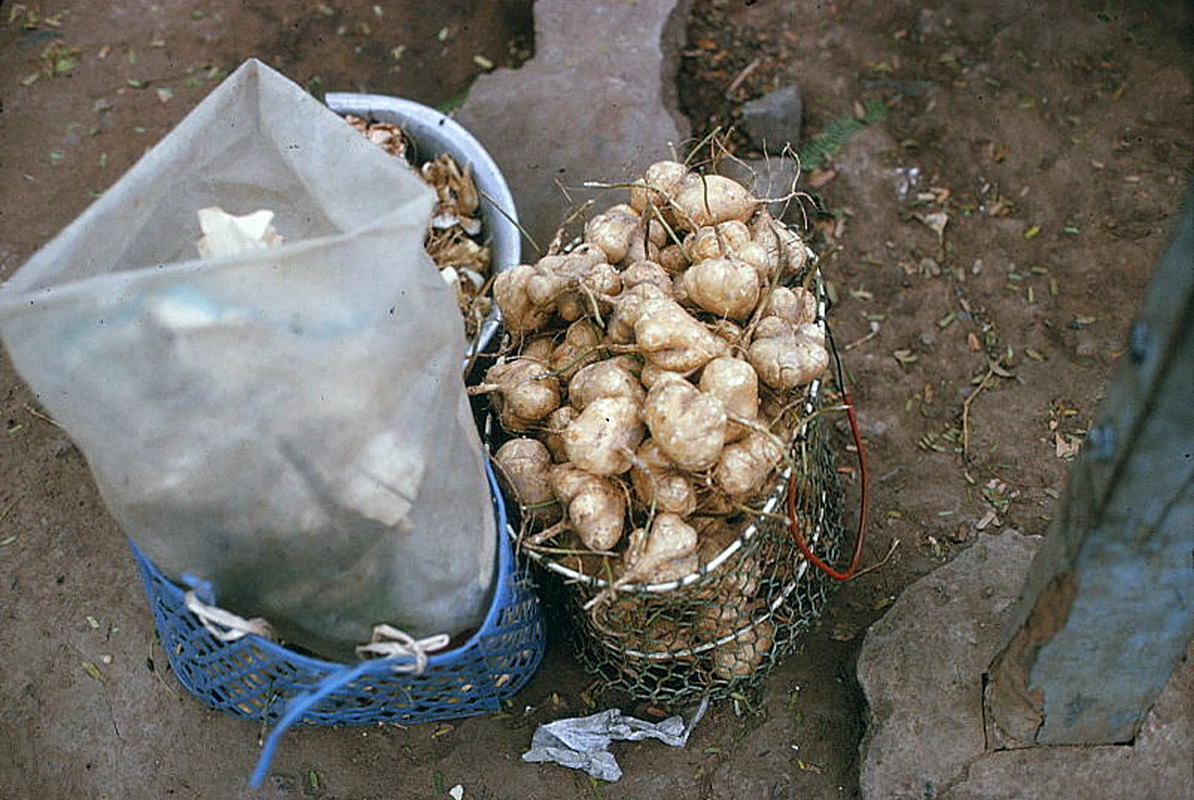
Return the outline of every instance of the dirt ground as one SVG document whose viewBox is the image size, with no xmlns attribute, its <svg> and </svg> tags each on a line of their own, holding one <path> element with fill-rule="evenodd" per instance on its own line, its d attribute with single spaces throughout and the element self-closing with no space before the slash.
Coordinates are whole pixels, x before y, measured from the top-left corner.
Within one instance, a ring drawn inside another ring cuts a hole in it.
<svg viewBox="0 0 1194 800">
<path fill-rule="evenodd" d="M 696 0 L 679 83 L 682 105 L 698 133 L 733 123 L 743 102 L 782 84 L 802 87 L 806 138 L 878 100 L 887 115 L 853 134 L 801 179 L 822 265 L 836 298 L 831 320 L 846 360 L 874 482 L 865 565 L 883 564 L 841 588 L 805 645 L 749 696 L 714 707 L 684 750 L 651 743 L 617 746 L 623 781 L 604 785 L 562 768 L 519 761 L 537 723 L 592 711 L 582 698 L 591 683 L 556 635 L 541 671 L 505 714 L 437 725 L 361 730 L 309 729 L 288 733 L 265 790 L 246 789 L 261 733 L 255 726 L 207 711 L 187 696 L 168 672 L 124 538 L 101 504 L 82 455 L 46 416 L 5 359 L 0 370 L 0 653 L 0 798 L 442 797 L 459 784 L 469 798 L 857 798 L 857 749 L 866 721 L 852 666 L 866 629 L 908 584 L 991 531 L 1045 532 L 1070 460 L 1093 416 L 1194 164 L 1194 13 L 1186 2 L 944 3 Z M 526 2 L 364 3 L 66 0 L 0 5 L 0 278 L 6 278 L 160 138 L 232 68 L 254 54 L 312 89 L 382 92 L 440 105 L 456 104 L 486 60 L 503 66 L 526 59 L 533 49 Z M 596 689 L 597 706 L 652 712 Z"/>
</svg>

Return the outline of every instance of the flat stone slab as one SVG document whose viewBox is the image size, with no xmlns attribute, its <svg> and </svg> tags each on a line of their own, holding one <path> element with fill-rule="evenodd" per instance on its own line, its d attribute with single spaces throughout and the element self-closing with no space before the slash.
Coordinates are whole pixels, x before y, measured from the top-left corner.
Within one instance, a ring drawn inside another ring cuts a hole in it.
<svg viewBox="0 0 1194 800">
<path fill-rule="evenodd" d="M 869 630 L 859 658 L 857 673 L 871 711 L 862 747 L 861 790 L 866 800 L 990 800 L 1020 798 L 1167 798 L 1194 797 L 1194 662 L 1191 656 L 1176 670 L 1132 746 L 1046 747 L 999 751 L 986 750 L 982 714 L 982 676 L 1003 640 L 1001 620 L 1020 590 L 1040 537 L 1025 537 L 1011 530 L 981 539 L 953 561 L 916 582 L 901 595 L 887 615 Z"/>
<path fill-rule="evenodd" d="M 614 183 L 639 177 L 649 164 L 681 151 L 690 133 L 689 122 L 678 112 L 674 79 L 689 13 L 689 0 L 631 3 L 620 0 L 591 0 L 582 4 L 560 0 L 538 0 L 534 7 L 536 55 L 516 70 L 502 69 L 478 77 L 455 117 L 484 144 L 502 169 L 516 201 L 521 223 L 543 249 L 570 212 L 587 200 L 595 199 L 601 209 L 627 200 L 627 189 L 585 189 L 584 181 Z M 524 242 L 524 261 L 533 260 L 533 249 Z"/>
</svg>

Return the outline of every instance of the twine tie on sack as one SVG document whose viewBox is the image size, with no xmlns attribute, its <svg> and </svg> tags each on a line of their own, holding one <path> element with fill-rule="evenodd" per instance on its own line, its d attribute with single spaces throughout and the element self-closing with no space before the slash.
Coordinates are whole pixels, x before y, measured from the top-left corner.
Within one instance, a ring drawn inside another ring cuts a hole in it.
<svg viewBox="0 0 1194 800">
<path fill-rule="evenodd" d="M 211 635 L 222 642 L 234 642 L 250 634 L 257 635 L 272 641 L 275 637 L 273 629 L 265 619 L 260 617 L 245 619 L 216 605 L 215 593 L 211 583 L 189 573 L 184 573 L 180 578 L 189 588 L 184 597 L 185 607 L 192 612 Z"/>
<path fill-rule="evenodd" d="M 440 650 L 448 645 L 450 638 L 447 634 L 440 634 L 416 640 L 408 634 L 387 624 L 374 625 L 371 641 L 356 648 L 357 654 L 376 656 L 384 658 L 395 658 L 404 656 L 414 658 L 413 663 L 398 663 L 393 666 L 394 672 L 412 672 L 416 675 L 421 675 L 426 670 L 430 653 Z"/>
<path fill-rule="evenodd" d="M 253 634 L 272 640 L 274 637 L 272 628 L 264 618 L 256 617 L 248 620 L 217 606 L 205 603 L 198 598 L 196 591 L 192 589 L 185 593 L 185 605 L 200 621 L 205 629 L 213 636 L 223 642 L 233 642 L 249 634 Z"/>
</svg>

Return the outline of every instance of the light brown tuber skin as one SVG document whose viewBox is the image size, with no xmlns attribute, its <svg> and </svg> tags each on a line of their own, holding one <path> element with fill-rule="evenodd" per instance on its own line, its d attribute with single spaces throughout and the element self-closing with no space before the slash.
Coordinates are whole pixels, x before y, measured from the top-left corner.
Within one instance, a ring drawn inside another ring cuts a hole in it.
<svg viewBox="0 0 1194 800">
<path fill-rule="evenodd" d="M 741 321 L 750 316 L 759 302 L 760 288 L 758 272 L 752 265 L 733 257 L 706 259 L 695 263 L 676 279 L 675 284 L 677 299 L 685 303 L 691 303 L 715 315 Z"/>
<path fill-rule="evenodd" d="M 501 312 L 503 324 L 513 334 L 520 335 L 534 332 L 543 328 L 549 320 L 553 312 L 553 308 L 537 304 L 528 293 L 528 282 L 535 274 L 535 268 L 530 265 L 519 265 L 511 269 L 499 272 L 494 282 L 493 289 L 494 299 Z"/>
<path fill-rule="evenodd" d="M 711 361 L 703 368 L 698 386 L 702 392 L 715 396 L 722 400 L 728 414 L 746 420 L 757 419 L 759 407 L 759 383 L 757 374 L 752 366 L 741 358 L 723 357 Z M 742 428 L 731 423 L 731 428 Z"/>
<path fill-rule="evenodd" d="M 552 490 L 550 480 L 551 456 L 545 445 L 536 439 L 528 438 L 515 438 L 504 443 L 493 456 L 498 468 L 498 472 L 519 504 L 524 521 L 542 525 L 551 525 L 561 517 L 561 509 Z"/>
<path fill-rule="evenodd" d="M 613 344 L 628 344 L 633 342 L 635 337 L 635 325 L 640 317 L 644 305 L 648 300 L 659 299 L 670 299 L 672 295 L 671 283 L 665 288 L 650 282 L 644 282 L 626 288 L 614 301 L 614 310 L 607 325 L 607 338 Z"/>
<path fill-rule="evenodd" d="M 698 471 L 710 468 L 717 462 L 726 440 L 727 417 L 724 404 L 715 396 L 703 393 L 686 381 L 665 381 L 652 387 L 643 406 L 642 415 L 659 449 L 679 468 L 690 471 Z"/>
<path fill-rule="evenodd" d="M 533 266 L 533 273 L 526 280 L 526 295 L 536 308 L 554 311 L 565 320 L 570 322 L 580 318 L 592 307 L 592 303 L 606 296 L 615 295 L 621 290 L 620 278 L 616 270 L 606 262 L 604 251 L 593 245 L 583 244 L 568 253 L 543 257 Z"/>
<path fill-rule="evenodd" d="M 772 284 L 775 280 L 780 268 L 779 259 L 762 245 L 752 241 L 741 247 L 736 252 L 736 257 L 740 260 L 751 265 L 756 271 L 760 285 L 765 286 Z"/>
<path fill-rule="evenodd" d="M 749 360 L 758 373 L 760 380 L 773 389 L 780 391 L 788 391 L 807 384 L 822 374 L 828 366 L 829 356 L 822 341 L 818 341 L 812 332 L 820 330 L 814 325 L 792 325 L 789 321 L 776 317 L 765 317 L 760 321 L 749 349 Z"/>
<path fill-rule="evenodd" d="M 677 514 L 661 513 L 655 516 L 649 528 L 639 528 L 632 532 L 625 557 L 624 572 L 618 583 L 658 583 L 677 580 L 699 568 L 699 559 L 696 553 L 698 538 L 696 531 Z"/>
<path fill-rule="evenodd" d="M 623 259 L 616 263 L 619 271 L 623 271 L 633 263 L 640 261 L 657 259 L 660 249 L 655 243 L 648 241 L 641 228 L 637 234 L 631 239 Z"/>
<path fill-rule="evenodd" d="M 685 240 L 684 245 L 690 261 L 694 263 L 711 258 L 718 258 L 737 255 L 740 249 L 751 241 L 750 230 L 744 222 L 734 219 L 712 226 L 701 227 L 689 235 Z"/>
<path fill-rule="evenodd" d="M 559 406 L 561 398 L 558 380 L 549 373 L 547 366 L 540 362 L 523 357 L 493 364 L 486 373 L 484 384 L 469 391 L 473 393 L 490 391 L 494 393 L 494 405 L 497 409 L 502 426 L 509 432 L 524 432 L 536 422 L 546 417 Z"/>
<path fill-rule="evenodd" d="M 564 445 L 562 435 L 567 426 L 578 416 L 577 410 L 570 405 L 566 404 L 553 411 L 547 418 L 544 425 L 543 441 L 549 452 L 553 461 L 558 463 L 567 461 L 567 455 Z"/>
<path fill-rule="evenodd" d="M 573 321 L 598 312 L 602 312 L 609 307 L 611 298 L 621 291 L 620 275 L 614 266 L 603 262 L 596 265 L 586 274 L 575 281 L 576 288 L 560 295 L 556 302 L 556 311 L 561 318 L 567 321 Z"/>
<path fill-rule="evenodd" d="M 582 410 L 594 400 L 604 397 L 623 397 L 632 401 L 636 406 L 640 406 L 645 398 L 646 392 L 636 375 L 627 368 L 628 360 L 609 359 L 590 364 L 577 371 L 568 384 L 568 400 L 577 410 Z"/>
<path fill-rule="evenodd" d="M 554 334 L 546 334 L 535 338 L 525 344 L 520 354 L 523 357 L 528 358 L 546 363 L 550 363 L 552 353 L 556 346 Z"/>
<path fill-rule="evenodd" d="M 640 381 L 645 388 L 650 389 L 659 383 L 670 380 L 677 380 L 687 382 L 687 378 L 682 374 L 674 371 L 664 369 L 648 361 L 642 368 L 640 375 Z"/>
<path fill-rule="evenodd" d="M 659 264 L 669 275 L 676 276 L 683 272 L 691 263 L 682 245 L 676 244 L 668 244 L 660 249 L 657 259 Z"/>
<path fill-rule="evenodd" d="M 641 260 L 635 262 L 622 271 L 621 277 L 623 292 L 637 285 L 645 283 L 656 285 L 669 296 L 673 293 L 673 279 L 664 268 L 656 262 L 647 260 Z"/>
<path fill-rule="evenodd" d="M 643 239 L 645 231 L 641 217 L 632 207 L 626 204 L 619 204 L 612 207 L 590 219 L 585 225 L 584 241 L 600 248 L 604 252 L 607 263 L 616 264 L 624 259 L 634 239 Z"/>
<path fill-rule="evenodd" d="M 597 362 L 602 356 L 598 348 L 601 343 L 600 327 L 585 318 L 574 321 L 567 329 L 563 339 L 552 351 L 548 363 L 552 371 L 565 381 L 570 380 L 575 373 L 585 366 Z"/>
<path fill-rule="evenodd" d="M 639 506 L 648 511 L 667 512 L 686 517 L 696 511 L 697 495 L 690 479 L 677 471 L 675 467 L 659 449 L 652 439 L 647 439 L 639 446 L 630 474 L 635 497 Z"/>
<path fill-rule="evenodd" d="M 713 471 L 714 482 L 731 497 L 740 500 L 745 500 L 755 496 L 769 488 L 768 479 L 775 468 L 781 463 L 782 451 L 775 437 L 758 431 L 750 431 L 743 439 L 725 446 L 718 462 Z"/>
<path fill-rule="evenodd" d="M 563 431 L 562 438 L 567 459 L 577 467 L 593 474 L 603 476 L 620 474 L 630 469 L 632 462 L 631 457 L 644 437 L 645 431 L 640 415 L 639 404 L 626 397 L 600 397 L 589 402 L 576 418 Z"/>
<path fill-rule="evenodd" d="M 670 223 L 674 218 L 671 208 L 673 200 L 689 170 L 685 165 L 674 161 L 663 160 L 652 164 L 646 169 L 642 180 L 630 188 L 630 206 L 641 215 L 647 216 L 648 209 L 652 208 Z"/>
<path fill-rule="evenodd" d="M 801 271 L 808 262 L 810 255 L 807 247 L 803 240 L 797 233 L 777 222 L 773 221 L 771 227 L 778 240 L 782 265 L 781 276 L 795 275 Z"/>
<path fill-rule="evenodd" d="M 727 177 L 715 174 L 703 175 L 691 172 L 683 181 L 675 197 L 678 218 L 681 222 L 697 228 L 734 220 L 747 223 L 762 203 L 752 196 L 741 184 Z"/>
<path fill-rule="evenodd" d="M 551 481 L 553 492 L 564 508 L 569 525 L 585 546 L 594 551 L 606 552 L 616 547 L 622 536 L 626 511 L 625 494 L 614 480 L 588 473 L 571 464 L 557 464 L 551 470 Z"/>
<path fill-rule="evenodd" d="M 771 290 L 763 312 L 764 316 L 772 316 L 787 320 L 793 323 L 813 322 L 816 314 L 816 297 L 802 287 L 786 287 L 780 286 Z"/>
<path fill-rule="evenodd" d="M 681 307 L 676 301 L 669 298 L 648 299 L 640 306 L 637 319 L 634 325 L 635 341 L 646 359 L 665 369 L 680 372 L 686 372 L 697 369 L 713 358 L 726 354 L 727 345 Z"/>
<path fill-rule="evenodd" d="M 815 323 L 807 322 L 798 322 L 795 327 L 795 334 L 799 337 L 804 337 L 809 339 L 824 347 L 825 343 L 825 333 L 823 328 Z"/>
</svg>

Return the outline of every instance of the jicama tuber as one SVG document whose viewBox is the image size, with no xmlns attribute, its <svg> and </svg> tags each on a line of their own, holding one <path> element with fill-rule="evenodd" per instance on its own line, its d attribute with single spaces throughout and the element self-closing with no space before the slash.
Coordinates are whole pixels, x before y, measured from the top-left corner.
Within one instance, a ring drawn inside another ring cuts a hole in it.
<svg viewBox="0 0 1194 800">
<path fill-rule="evenodd" d="M 495 301 L 501 311 L 503 324 L 514 334 L 525 334 L 539 330 L 546 325 L 554 309 L 537 304 L 529 295 L 527 289 L 528 280 L 536 273 L 532 265 L 518 265 L 511 269 L 500 271 L 494 280 L 493 291 Z"/>
<path fill-rule="evenodd" d="M 639 284 L 647 283 L 656 285 L 668 295 L 673 294 L 673 279 L 662 266 L 653 261 L 645 260 L 639 260 L 630 265 L 621 272 L 623 292 Z"/>
<path fill-rule="evenodd" d="M 553 411 L 547 418 L 542 429 L 543 441 L 554 462 L 567 462 L 567 456 L 563 442 L 563 432 L 579 413 L 570 404 L 565 404 Z"/>
<path fill-rule="evenodd" d="M 504 443 L 493 456 L 498 468 L 498 473 L 517 501 L 522 512 L 524 521 L 544 525 L 552 524 L 560 518 L 561 510 L 551 487 L 550 474 L 552 459 L 547 447 L 536 438 L 515 438 Z"/>
<path fill-rule="evenodd" d="M 713 471 L 714 482 L 731 497 L 742 500 L 755 496 L 766 489 L 769 476 L 782 460 L 782 449 L 776 437 L 762 431 L 749 431 L 743 439 L 726 445 Z"/>
<path fill-rule="evenodd" d="M 742 220 L 734 219 L 712 226 L 700 227 L 686 238 L 684 244 L 689 260 L 694 263 L 708 258 L 719 258 L 736 255 L 740 249 L 751 241 L 750 230 Z"/>
<path fill-rule="evenodd" d="M 563 506 L 569 526 L 585 546 L 594 551 L 607 552 L 616 547 L 622 536 L 626 511 L 625 495 L 619 485 L 608 478 L 588 473 L 570 464 L 557 464 L 551 470 L 551 481 L 553 492 Z"/>
<path fill-rule="evenodd" d="M 673 513 L 686 517 L 694 512 L 697 506 L 697 495 L 690 479 L 676 469 L 674 464 L 663 454 L 652 439 L 645 439 L 638 448 L 630 474 L 635 496 L 641 507 L 648 510 Z"/>
<path fill-rule="evenodd" d="M 639 305 L 637 320 L 634 324 L 635 341 L 646 359 L 665 369 L 681 372 L 695 370 L 713 358 L 726 354 L 727 348 L 725 342 L 715 336 L 671 298 L 651 298 Z"/>
<path fill-rule="evenodd" d="M 782 275 L 794 275 L 803 270 L 811 257 L 811 253 L 808 247 L 797 233 L 773 220 L 770 225 L 771 229 L 775 234 L 780 248 L 781 261 L 783 265 Z"/>
<path fill-rule="evenodd" d="M 682 181 L 674 200 L 679 220 L 694 227 L 701 227 L 733 220 L 747 222 L 761 205 L 761 201 L 753 197 L 741 184 L 727 177 L 715 174 L 689 173 Z"/>
<path fill-rule="evenodd" d="M 635 338 L 635 325 L 641 316 L 645 301 L 656 299 L 670 299 L 673 294 L 670 279 L 665 287 L 653 282 L 642 282 L 628 287 L 615 299 L 613 311 L 606 330 L 608 340 L 615 344 L 631 344 Z"/>
<path fill-rule="evenodd" d="M 712 672 L 715 677 L 727 681 L 752 677 L 775 646 L 775 624 L 768 618 L 751 619 L 762 610 L 756 607 L 739 608 L 733 607 L 733 614 L 723 614 L 716 624 L 715 631 L 720 631 L 719 639 L 734 634 L 733 639 L 715 648 L 712 654 Z"/>
<path fill-rule="evenodd" d="M 751 241 L 737 250 L 736 256 L 739 260 L 751 265 L 755 270 L 761 286 L 768 286 L 773 284 L 780 269 L 780 265 L 778 257 L 761 244 Z"/>
<path fill-rule="evenodd" d="M 816 315 L 816 298 L 801 286 L 792 288 L 779 286 L 771 290 L 763 312 L 763 316 L 773 316 L 788 320 L 793 323 L 813 322 Z"/>
<path fill-rule="evenodd" d="M 691 303 L 715 315 L 737 320 L 745 320 L 754 310 L 759 300 L 760 288 L 758 273 L 755 267 L 735 257 L 730 256 L 704 259 L 693 264 L 675 281 L 677 299 L 682 302 Z"/>
<path fill-rule="evenodd" d="M 537 336 L 525 342 L 520 353 L 522 357 L 531 359 L 545 363 L 550 363 L 551 355 L 556 346 L 555 341 L 555 336 L 551 334 Z"/>
<path fill-rule="evenodd" d="M 635 583 L 658 583 L 677 580 L 699 568 L 699 559 L 696 553 L 698 538 L 696 531 L 679 516 L 671 513 L 659 513 L 653 519 L 649 527 L 636 529 L 630 534 L 621 577 L 617 581 L 622 584 Z"/>
<path fill-rule="evenodd" d="M 604 397 L 624 397 L 630 399 L 638 406 L 644 400 L 646 392 L 636 375 L 628 368 L 626 360 L 611 359 L 587 365 L 576 372 L 568 383 L 568 400 L 577 410 L 582 410 L 593 400 Z"/>
<path fill-rule="evenodd" d="M 642 415 L 657 446 L 679 468 L 691 471 L 700 471 L 713 466 L 718 460 L 726 439 L 727 416 L 724 404 L 715 396 L 703 393 L 687 381 L 669 380 L 655 384 L 648 393 L 642 409 Z"/>
<path fill-rule="evenodd" d="M 501 424 L 508 431 L 523 432 L 536 422 L 546 417 L 559 406 L 561 400 L 559 382 L 548 370 L 547 366 L 531 358 L 520 357 L 496 363 L 487 370 L 484 383 L 469 390 L 470 394 L 492 393 L 494 406 L 498 413 Z"/>
<path fill-rule="evenodd" d="M 627 397 L 599 397 L 589 402 L 576 418 L 561 433 L 564 449 L 569 461 L 579 468 L 596 475 L 615 475 L 627 471 L 632 463 L 631 458 L 645 434 L 638 403 Z"/>
<path fill-rule="evenodd" d="M 643 239 L 645 231 L 641 217 L 631 206 L 624 204 L 614 206 L 590 219 L 585 225 L 584 236 L 585 242 L 599 247 L 604 253 L 608 263 L 615 264 L 622 261 L 635 238 Z"/>
<path fill-rule="evenodd" d="M 559 376 L 562 380 L 567 381 L 582 367 L 598 362 L 602 356 L 598 348 L 602 339 L 600 327 L 586 318 L 580 318 L 568 326 L 562 341 L 552 349 L 548 362 L 553 373 Z"/>
<path fill-rule="evenodd" d="M 671 222 L 674 218 L 672 207 L 676 195 L 684 179 L 690 172 L 684 164 L 673 161 L 663 160 L 652 164 L 645 171 L 643 180 L 632 185 L 630 189 L 630 206 L 641 215 L 647 216 L 648 209 L 652 209 L 666 221 Z"/>
<path fill-rule="evenodd" d="M 755 420 L 758 415 L 759 405 L 759 383 L 756 371 L 748 362 L 741 359 L 727 356 L 712 360 L 703 368 L 698 386 L 702 392 L 715 396 L 722 400 L 728 415 L 747 421 Z M 738 424 L 730 422 L 731 438 L 737 438 L 744 429 Z"/>
<path fill-rule="evenodd" d="M 672 243 L 660 248 L 656 261 L 669 275 L 676 276 L 683 272 L 691 263 L 683 246 L 679 244 Z"/>
<path fill-rule="evenodd" d="M 526 294 L 539 307 L 553 309 L 563 319 L 570 322 L 580 318 L 607 299 L 617 294 L 621 289 L 620 276 L 616 269 L 605 261 L 604 253 L 600 248 L 583 243 L 569 253 L 543 257 L 534 266 L 534 273 L 526 280 Z"/>
<path fill-rule="evenodd" d="M 648 361 L 643 366 L 639 375 L 642 385 L 649 390 L 659 383 L 670 380 L 688 381 L 684 374 L 674 371 L 664 369 L 655 364 Z"/>
<path fill-rule="evenodd" d="M 777 317 L 764 317 L 756 328 L 749 350 L 749 359 L 763 382 L 777 391 L 789 391 L 810 382 L 821 375 L 828 366 L 829 357 L 823 341 L 818 341 L 819 329 L 814 325 L 794 325 L 787 320 Z"/>
</svg>

